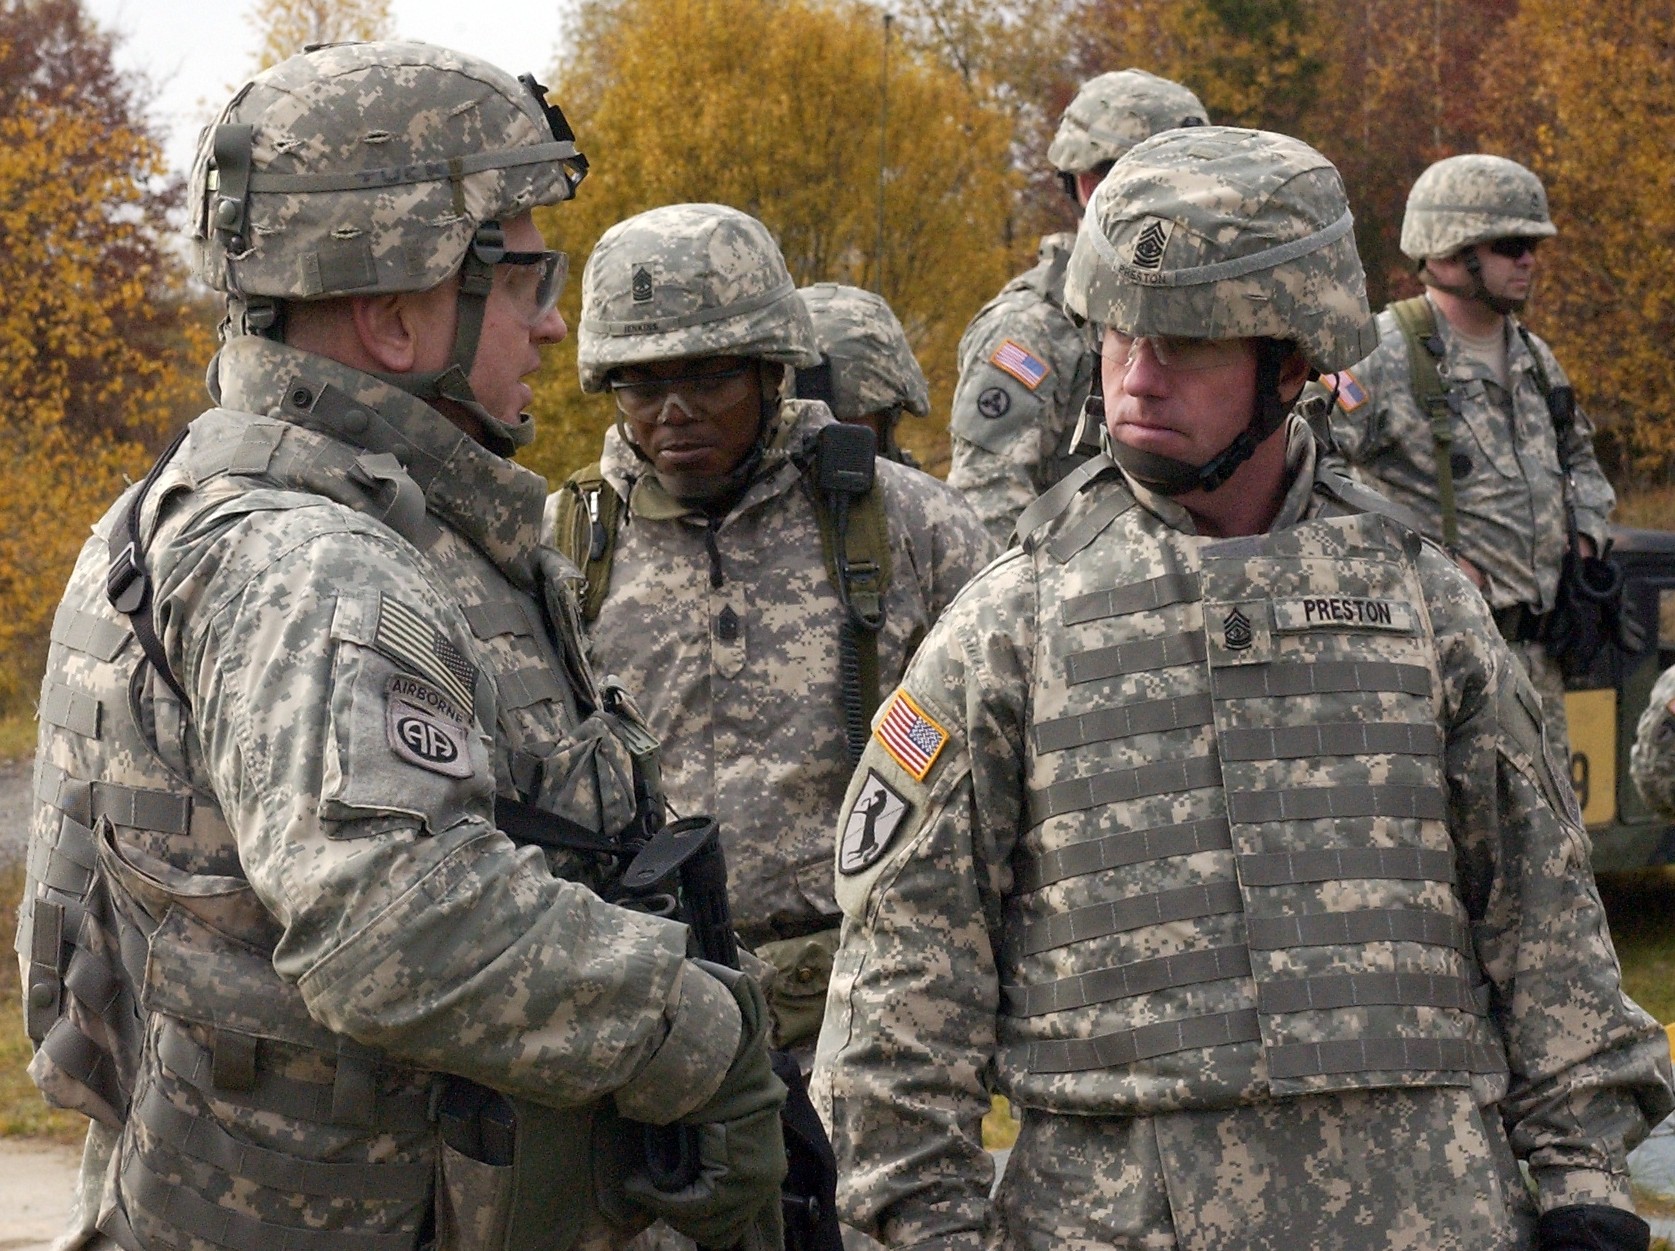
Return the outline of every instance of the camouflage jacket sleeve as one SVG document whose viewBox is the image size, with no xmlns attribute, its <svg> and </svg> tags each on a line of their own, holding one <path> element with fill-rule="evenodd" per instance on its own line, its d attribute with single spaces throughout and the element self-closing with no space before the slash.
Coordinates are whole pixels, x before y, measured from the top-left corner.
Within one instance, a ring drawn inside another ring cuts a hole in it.
<svg viewBox="0 0 1675 1251">
<path fill-rule="evenodd" d="M 190 695 L 205 770 L 234 832 L 244 873 L 283 931 L 273 961 L 279 974 L 297 983 L 312 1015 L 328 1027 L 414 1065 L 463 1075 L 498 1089 L 561 1107 L 613 1094 L 624 1113 L 644 1119 L 670 1120 L 698 1105 L 717 1087 L 737 1046 L 738 1020 L 727 990 L 686 962 L 683 928 L 606 905 L 587 888 L 554 877 L 537 848 L 517 848 L 493 826 L 496 777 L 492 683 L 467 683 L 474 641 L 455 605 L 431 583 L 413 550 L 375 523 L 323 502 L 266 511 L 245 495 L 234 512 L 165 520 L 152 553 L 159 586 L 157 613 L 171 665 Z M 425 723 L 429 740 L 402 731 L 401 709 Z M 455 751 L 423 753 L 436 737 L 448 737 Z"/>
<path fill-rule="evenodd" d="M 1592 538 L 1598 550 L 1602 550 L 1609 533 L 1609 518 L 1615 503 L 1614 492 L 1600 465 L 1594 448 L 1595 426 L 1578 404 L 1575 413 L 1575 420 L 1565 447 L 1571 470 L 1574 493 L 1572 502 L 1579 532 Z M 1534 338 L 1535 349 L 1552 387 L 1571 385 L 1566 372 L 1543 340 Z"/>
<path fill-rule="evenodd" d="M 1570 790 L 1551 763 L 1538 698 L 1493 628 L 1480 597 L 1439 551 L 1426 547 L 1421 566 L 1443 671 L 1450 810 L 1460 868 L 1460 891 L 1472 919 L 1477 956 L 1490 985 L 1490 1011 L 1510 1062 L 1509 1086 L 1499 1106 L 1515 1152 L 1532 1170 L 1544 1209 L 1578 1202 L 1630 1207 L 1625 1155 L 1671 1107 L 1669 1045 L 1661 1027 L 1626 997 L 1590 866 L 1590 847 Z"/>
<path fill-rule="evenodd" d="M 1653 688 L 1648 703 L 1639 720 L 1636 739 L 1631 754 L 1631 775 L 1638 790 L 1647 803 L 1667 817 L 1675 818 L 1675 666 L 1662 672 Z"/>
<path fill-rule="evenodd" d="M 1032 288 L 1014 285 L 981 311 L 960 339 L 960 373 L 950 416 L 952 459 L 948 482 L 964 493 L 997 543 L 1006 544 L 1017 515 L 1054 480 L 1057 457 L 1086 399 L 1092 381 L 1093 359 L 1085 335 L 1065 314 Z"/>
<path fill-rule="evenodd" d="M 966 584 L 996 555 L 999 549 L 974 512 L 966 497 L 946 484 L 918 470 L 880 460 L 877 471 L 886 488 L 891 532 L 910 563 L 912 575 L 918 580 L 929 618 L 933 623 Z"/>
<path fill-rule="evenodd" d="M 897 755 L 876 730 L 851 784 L 839 824 L 837 896 L 845 916 L 816 1066 L 814 1095 L 838 1153 L 840 1210 L 846 1220 L 896 1246 L 979 1247 L 988 1212 L 993 1167 L 981 1144 L 980 1120 L 990 1104 L 985 1081 L 994 1054 L 998 988 L 995 958 L 1001 900 L 1012 885 L 1008 861 L 1019 832 L 1025 696 L 1034 623 L 1026 560 L 1017 552 L 986 570 L 934 627 L 878 726 L 898 707 L 918 721 L 920 744 L 940 744 L 921 779 L 918 759 Z"/>
</svg>

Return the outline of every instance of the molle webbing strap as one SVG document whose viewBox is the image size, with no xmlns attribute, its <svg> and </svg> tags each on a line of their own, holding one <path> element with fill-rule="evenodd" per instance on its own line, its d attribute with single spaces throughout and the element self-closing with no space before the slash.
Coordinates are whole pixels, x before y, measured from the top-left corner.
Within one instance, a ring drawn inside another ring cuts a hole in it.
<svg viewBox="0 0 1675 1251">
<path fill-rule="evenodd" d="M 120 1193 L 130 1219 L 139 1212 L 215 1247 L 238 1251 L 411 1251 L 416 1244 L 414 1229 L 387 1235 L 276 1224 L 236 1212 L 207 1200 L 180 1184 L 158 1176 L 140 1152 L 125 1152 L 120 1174 Z"/>
<path fill-rule="evenodd" d="M 1267 887 L 1331 881 L 1378 879 L 1453 883 L 1455 862 L 1450 851 L 1405 847 L 1376 848 L 1354 847 L 1318 849 L 1241 855 L 1236 858 L 1240 880 L 1246 887 Z"/>
<path fill-rule="evenodd" d="M 1392 723 L 1336 723 L 1265 728 L 1226 729 L 1219 732 L 1218 745 L 1223 761 L 1253 761 L 1384 754 L 1430 756 L 1439 755 L 1443 746 L 1441 728 L 1434 723 Z"/>
<path fill-rule="evenodd" d="M 333 1163 L 310 1160 L 262 1148 L 231 1136 L 212 1121 L 195 1117 L 171 1104 L 156 1086 L 149 1088 L 132 1115 L 171 1151 L 208 1164 L 233 1178 L 282 1191 L 360 1201 L 372 1200 L 417 1203 L 428 1199 L 435 1166 L 429 1161 L 410 1163 Z"/>
<path fill-rule="evenodd" d="M 537 623 L 531 621 L 523 600 L 500 600 L 479 604 L 463 605 L 462 612 L 474 636 L 484 641 L 505 634 L 532 637 L 541 633 Z"/>
<path fill-rule="evenodd" d="M 159 1031 L 158 1057 L 169 1072 L 211 1098 L 242 1107 L 317 1125 L 334 1124 L 334 1107 L 345 1102 L 335 1083 L 317 1083 L 291 1078 L 262 1069 L 257 1063 L 250 1088 L 230 1091 L 215 1085 L 215 1056 L 210 1049 L 199 1046 L 176 1022 L 166 1020 Z M 429 1123 L 427 1091 L 377 1095 L 373 1115 L 380 1130 L 391 1132 L 421 1132 Z M 359 1115 L 342 1123 L 354 1125 L 365 1124 Z"/>
<path fill-rule="evenodd" d="M 1249 1009 L 1215 1015 L 1153 1024 L 1087 1039 L 1066 1039 L 1029 1043 L 1025 1050 L 1025 1068 L 1034 1073 L 1063 1073 L 1125 1068 L 1142 1060 L 1179 1052 L 1261 1041 L 1256 1011 Z"/>
<path fill-rule="evenodd" d="M 78 948 L 70 961 L 64 977 L 64 984 L 78 1000 L 101 1017 L 115 1005 L 126 989 L 124 982 L 102 959 L 86 948 Z"/>
<path fill-rule="evenodd" d="M 59 809 L 84 827 L 91 828 L 102 815 L 116 825 L 176 835 L 190 833 L 193 802 L 189 797 L 146 788 L 134 788 L 106 782 L 89 783 L 81 781 L 50 764 L 40 767 L 36 795 L 40 802 Z"/>
<path fill-rule="evenodd" d="M 32 913 L 28 965 L 25 971 L 24 1000 L 26 1034 L 34 1042 L 39 1043 L 62 1014 L 62 988 L 60 974 L 63 937 L 65 932 L 66 910 L 63 905 L 47 898 L 36 899 Z"/>
<path fill-rule="evenodd" d="M 1169 922 L 1239 914 L 1243 906 L 1240 890 L 1235 882 L 1217 882 L 1107 901 L 1069 911 L 1020 927 L 1016 946 L 1020 955 L 1033 955 L 1042 951 Z"/>
<path fill-rule="evenodd" d="M 1081 595 L 1065 600 L 1060 609 L 1060 622 L 1068 626 L 1141 612 L 1152 611 L 1178 603 L 1196 602 L 1201 596 L 1199 578 L 1190 572 L 1164 575 L 1117 588 Z"/>
<path fill-rule="evenodd" d="M 51 641 L 106 663 L 112 660 L 130 635 L 129 631 L 117 622 L 65 601 L 56 612 L 51 633 Z"/>
<path fill-rule="evenodd" d="M 1055 783 L 1033 793 L 1032 806 L 1037 821 L 1060 815 L 1138 799 L 1221 785 L 1222 777 L 1219 759 L 1211 755 L 1178 760 L 1169 760 Z"/>
<path fill-rule="evenodd" d="M 1253 950 L 1281 950 L 1300 947 L 1335 946 L 1358 946 L 1373 942 L 1411 942 L 1447 948 L 1469 954 L 1472 950 L 1470 932 L 1465 922 L 1444 914 L 1411 908 L 1315 913 L 1273 918 L 1246 917 L 1248 943 Z"/>
<path fill-rule="evenodd" d="M 513 710 L 528 707 L 545 701 L 562 702 L 567 689 L 549 669 L 543 666 L 532 666 L 517 670 L 496 674 L 495 683 L 501 710 Z"/>
<path fill-rule="evenodd" d="M 101 719 L 101 703 L 96 697 L 50 678 L 45 686 L 38 709 L 39 719 L 51 725 L 89 739 L 99 739 Z"/>
<path fill-rule="evenodd" d="M 1041 984 L 1002 987 L 1003 1011 L 1012 1017 L 1028 1017 L 1077 1009 L 1177 987 L 1250 976 L 1251 970 L 1249 950 L 1241 944 L 1131 962 Z"/>
<path fill-rule="evenodd" d="M 1211 818 L 1190 823 L 1126 831 L 1085 843 L 1074 844 L 1036 857 L 1023 856 L 1015 871 L 1014 889 L 1025 893 L 1065 879 L 1150 861 L 1232 848 L 1230 828 L 1225 818 Z"/>
<path fill-rule="evenodd" d="M 93 879 L 97 864 L 97 851 L 94 841 L 93 831 L 66 814 L 61 814 L 59 836 L 49 854 L 47 864 L 39 876 L 45 884 L 81 899 L 85 897 Z"/>
<path fill-rule="evenodd" d="M 1447 816 L 1447 795 L 1434 785 L 1384 785 L 1297 787 L 1256 792 L 1234 789 L 1227 797 L 1229 817 L 1235 823 L 1248 824 L 1340 818 L 1388 817 L 1401 819 L 1444 820 Z"/>
<path fill-rule="evenodd" d="M 1261 665 L 1220 667 L 1212 671 L 1212 685 L 1215 696 L 1222 699 L 1249 699 L 1335 693 L 1372 693 L 1386 691 L 1425 697 L 1431 695 L 1431 677 L 1426 667 L 1385 662 L 1346 661 L 1340 662 L 1317 661 L 1313 662 L 1277 662 Z"/>
<path fill-rule="evenodd" d="M 1024 544 L 1034 531 L 1063 512 L 1082 489 L 1108 468 L 1114 469 L 1110 462 L 1101 458 L 1094 458 L 1077 467 L 1030 503 L 1021 513 L 1013 528 L 1011 540 Z"/>
<path fill-rule="evenodd" d="M 1145 701 L 1039 723 L 1031 729 L 1037 753 L 1044 754 L 1086 744 L 1118 740 L 1145 733 L 1157 733 L 1210 725 L 1213 719 L 1213 704 L 1208 692 L 1182 697 Z"/>
<path fill-rule="evenodd" d="M 80 1032 L 69 1018 L 65 1017 L 55 1022 L 38 1047 L 57 1068 L 79 1080 L 120 1115 L 127 1106 L 128 1096 L 123 1090 L 110 1058 L 103 1048 Z"/>
<path fill-rule="evenodd" d="M 1258 1010 L 1265 1014 L 1282 1014 L 1381 1005 L 1434 1007 L 1454 1010 L 1477 1016 L 1485 1016 L 1486 1008 L 1481 995 L 1465 980 L 1456 976 L 1418 973 L 1364 972 L 1262 982 L 1258 988 Z"/>
<path fill-rule="evenodd" d="M 1406 343 L 1410 382 L 1419 406 L 1426 412 L 1432 436 L 1437 470 L 1438 495 L 1444 546 L 1452 553 L 1457 549 L 1458 535 L 1452 461 L 1454 411 L 1440 369 L 1442 346 L 1432 306 L 1425 296 L 1395 302 L 1390 307 Z"/>
<path fill-rule="evenodd" d="M 1121 515 L 1138 506 L 1135 500 L 1125 492 L 1114 492 L 1098 503 L 1083 517 L 1052 538 L 1047 545 L 1048 554 L 1057 563 L 1064 564 L 1091 543 Z M 1100 465 L 1099 461 L 1090 461 L 1091 465 Z"/>
<path fill-rule="evenodd" d="M 1377 1038 L 1280 1045 L 1266 1049 L 1270 1075 L 1279 1080 L 1373 1072 L 1419 1073 L 1432 1072 L 1505 1073 L 1505 1059 L 1497 1050 L 1465 1040 L 1401 1038 Z"/>
<path fill-rule="evenodd" d="M 1157 638 L 1140 640 L 1072 654 L 1066 661 L 1066 680 L 1073 685 L 1141 672 L 1151 672 L 1159 669 L 1202 663 L 1207 657 L 1207 645 L 1201 631 L 1188 634 L 1172 634 Z"/>
</svg>

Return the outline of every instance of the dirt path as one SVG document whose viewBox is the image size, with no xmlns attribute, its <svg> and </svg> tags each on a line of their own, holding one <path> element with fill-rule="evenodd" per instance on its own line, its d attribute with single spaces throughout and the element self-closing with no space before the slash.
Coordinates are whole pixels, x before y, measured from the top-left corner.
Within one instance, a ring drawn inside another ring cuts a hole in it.
<svg viewBox="0 0 1675 1251">
<path fill-rule="evenodd" d="M 79 1148 L 27 1139 L 0 1139 L 0 1251 L 47 1251 L 54 1239 L 65 1229 L 80 1158 Z"/>
</svg>

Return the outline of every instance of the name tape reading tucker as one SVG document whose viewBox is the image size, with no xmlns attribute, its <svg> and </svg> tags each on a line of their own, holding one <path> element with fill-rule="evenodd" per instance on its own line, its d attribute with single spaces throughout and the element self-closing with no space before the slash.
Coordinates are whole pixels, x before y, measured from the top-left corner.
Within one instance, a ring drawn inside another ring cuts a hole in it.
<svg viewBox="0 0 1675 1251">
<path fill-rule="evenodd" d="M 873 734 L 892 758 L 916 780 L 923 781 L 948 741 L 948 732 L 924 711 L 904 690 L 898 689 L 893 695 L 884 715 L 880 719 Z"/>
<path fill-rule="evenodd" d="M 1404 602 L 1384 599 L 1342 596 L 1318 596 L 1314 597 L 1277 599 L 1273 603 L 1273 629 L 1284 632 L 1326 628 L 1346 628 L 1359 631 L 1382 631 L 1412 633 L 1415 627 L 1415 616 L 1412 606 Z"/>
</svg>

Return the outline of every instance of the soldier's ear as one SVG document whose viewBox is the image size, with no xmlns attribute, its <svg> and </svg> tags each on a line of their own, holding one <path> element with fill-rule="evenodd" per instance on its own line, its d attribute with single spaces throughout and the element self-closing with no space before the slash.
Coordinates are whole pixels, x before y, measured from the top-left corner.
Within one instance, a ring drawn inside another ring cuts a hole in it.
<svg viewBox="0 0 1675 1251">
<path fill-rule="evenodd" d="M 1310 366 L 1301 352 L 1293 345 L 1291 350 L 1281 365 L 1277 383 L 1277 390 L 1280 398 L 1287 404 L 1294 403 L 1310 376 Z"/>
<path fill-rule="evenodd" d="M 427 291 L 391 293 L 350 297 L 350 308 L 358 346 L 379 372 L 400 373 L 437 369 L 445 365 L 452 344 L 457 313 L 456 282 L 446 282 Z"/>
</svg>

